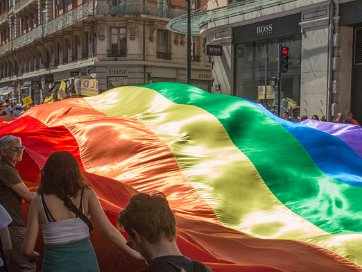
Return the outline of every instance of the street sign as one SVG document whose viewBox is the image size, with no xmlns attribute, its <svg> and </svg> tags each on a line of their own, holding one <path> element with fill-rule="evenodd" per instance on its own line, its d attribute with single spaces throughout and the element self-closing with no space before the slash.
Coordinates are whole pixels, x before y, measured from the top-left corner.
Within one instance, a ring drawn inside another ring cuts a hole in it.
<svg viewBox="0 0 362 272">
<path fill-rule="evenodd" d="M 222 46 L 216 45 L 207 45 L 206 47 L 206 51 L 208 56 L 222 56 Z"/>
<path fill-rule="evenodd" d="M 70 71 L 70 77 L 73 77 L 81 75 L 80 74 L 80 72 L 78 71 Z"/>
<path fill-rule="evenodd" d="M 24 106 L 28 106 L 33 103 L 32 98 L 29 96 L 25 97 L 22 99 L 22 101 Z"/>
</svg>

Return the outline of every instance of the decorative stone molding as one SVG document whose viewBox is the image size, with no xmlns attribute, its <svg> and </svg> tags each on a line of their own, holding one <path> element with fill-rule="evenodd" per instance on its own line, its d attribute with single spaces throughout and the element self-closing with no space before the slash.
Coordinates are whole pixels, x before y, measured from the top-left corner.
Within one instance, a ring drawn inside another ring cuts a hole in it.
<svg viewBox="0 0 362 272">
<path fill-rule="evenodd" d="M 155 23 L 151 23 L 153 24 L 150 24 L 150 28 L 149 41 L 153 42 L 154 40 L 154 36 L 156 31 L 158 27 L 159 26 Z"/>
<path fill-rule="evenodd" d="M 137 27 L 133 21 L 129 21 L 128 24 L 129 39 L 131 40 L 135 40 L 136 33 L 136 29 Z"/>
<path fill-rule="evenodd" d="M 174 37 L 174 41 L 173 41 L 175 45 L 178 45 L 179 43 L 179 39 L 178 41 L 179 35 L 178 33 L 173 33 Z"/>
</svg>

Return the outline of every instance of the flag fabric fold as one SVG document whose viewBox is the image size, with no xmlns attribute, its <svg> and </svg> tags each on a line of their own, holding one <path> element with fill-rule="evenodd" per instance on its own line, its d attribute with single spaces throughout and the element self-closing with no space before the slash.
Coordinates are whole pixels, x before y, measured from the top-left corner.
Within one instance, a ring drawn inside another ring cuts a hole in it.
<svg viewBox="0 0 362 272">
<path fill-rule="evenodd" d="M 178 83 L 155 83 L 143 86 L 131 86 L 116 88 L 94 97 L 66 99 L 52 104 L 40 105 L 29 110 L 21 117 L 9 123 L 3 122 L 0 128 L 0 135 L 11 134 L 21 137 L 26 150 L 23 161 L 17 165 L 23 179 L 36 184 L 40 171 L 51 152 L 58 150 L 67 150 L 76 157 L 90 184 L 97 194 L 110 220 L 115 223 L 119 211 L 126 206 L 129 199 L 134 193 L 160 191 L 166 195 L 177 218 L 177 242 L 182 252 L 191 258 L 204 262 L 216 271 L 362 271 L 362 207 L 360 200 L 362 193 L 362 159 L 359 146 L 346 139 L 303 124 L 294 124 L 274 116 L 259 105 L 244 99 L 230 96 L 211 94 L 192 86 Z M 104 271 L 135 271 L 140 264 L 125 268 L 116 256 L 118 252 L 95 234 L 97 253 Z"/>
</svg>

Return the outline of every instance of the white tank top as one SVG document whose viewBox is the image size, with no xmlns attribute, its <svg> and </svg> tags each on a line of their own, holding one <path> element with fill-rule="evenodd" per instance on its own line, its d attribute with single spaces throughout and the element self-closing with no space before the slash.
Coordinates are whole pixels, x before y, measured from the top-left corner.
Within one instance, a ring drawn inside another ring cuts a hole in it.
<svg viewBox="0 0 362 272">
<path fill-rule="evenodd" d="M 55 221 L 48 208 L 46 204 L 44 199 L 43 194 L 41 194 L 42 206 L 45 217 L 46 222 L 41 225 L 43 234 L 43 239 L 45 244 L 61 244 L 73 241 L 80 240 L 84 238 L 89 237 L 89 228 L 87 224 L 82 220 L 78 217 L 59 221 Z M 82 190 L 81 199 L 80 210 L 82 210 L 83 191 Z M 50 222 L 50 218 L 54 220 Z"/>
</svg>

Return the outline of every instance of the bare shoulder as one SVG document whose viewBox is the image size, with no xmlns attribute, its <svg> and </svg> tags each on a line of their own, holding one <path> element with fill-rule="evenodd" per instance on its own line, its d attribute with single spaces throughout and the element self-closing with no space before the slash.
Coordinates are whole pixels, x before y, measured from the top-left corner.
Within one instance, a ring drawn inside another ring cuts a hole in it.
<svg viewBox="0 0 362 272">
<path fill-rule="evenodd" d="M 85 198 L 91 199 L 95 197 L 96 197 L 96 195 L 94 191 L 89 187 L 85 187 L 84 190 L 84 194 Z"/>
</svg>

